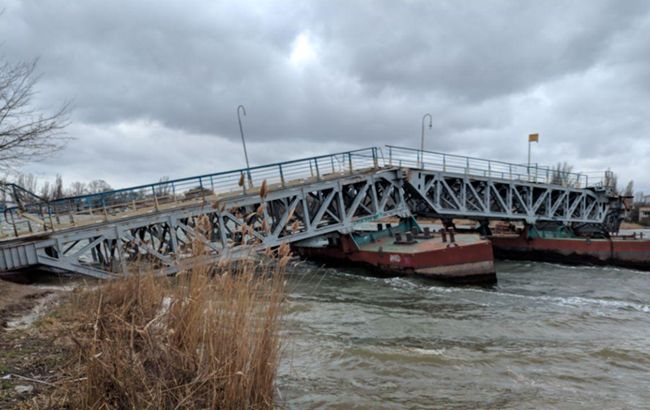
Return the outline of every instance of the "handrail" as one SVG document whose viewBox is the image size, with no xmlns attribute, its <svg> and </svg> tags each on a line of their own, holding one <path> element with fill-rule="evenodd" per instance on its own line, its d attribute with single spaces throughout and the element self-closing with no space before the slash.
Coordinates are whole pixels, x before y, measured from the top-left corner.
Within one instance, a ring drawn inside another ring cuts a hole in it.
<svg viewBox="0 0 650 410">
<path fill-rule="evenodd" d="M 432 151 L 422 151 L 411 148 L 387 145 L 389 152 L 389 164 L 407 164 L 419 168 L 463 173 L 481 176 L 499 177 L 505 179 L 516 179 L 545 184 L 551 184 L 575 187 L 593 187 L 601 183 L 600 178 L 596 178 L 585 173 L 561 172 L 547 166 L 541 166 L 537 164 L 531 165 L 479 158 Z"/>
<path fill-rule="evenodd" d="M 514 165 L 522 167 L 528 167 L 528 164 L 518 163 L 512 163 L 499 160 L 494 160 L 476 157 L 445 153 L 441 152 L 424 150 L 424 153 L 434 154 L 448 157 L 452 157 L 465 160 L 466 159 L 489 162 L 492 163 L 497 163 L 505 165 Z M 420 151 L 417 149 L 412 148 L 390 145 L 385 145 L 389 148 L 404 150 L 409 151 Z M 548 170 L 552 170 L 552 168 L 548 166 L 533 165 L 531 163 L 530 168 L 537 167 L 540 169 Z"/>
<path fill-rule="evenodd" d="M 254 189 L 259 189 L 263 181 L 273 187 L 284 187 L 308 181 L 312 182 L 343 175 L 350 175 L 354 172 L 392 166 L 407 166 L 417 169 L 426 169 L 486 177 L 526 181 L 535 183 L 556 184 L 577 188 L 596 187 L 603 183 L 592 176 L 582 173 L 559 173 L 548 167 L 513 163 L 388 145 L 384 148 L 373 147 L 297 159 L 269 164 L 140 185 L 103 192 L 61 198 L 49 201 L 37 201 L 3 209 L 4 223 L 12 227 L 16 237 L 39 228 L 45 231 L 97 222 L 154 211 L 183 204 L 205 203 L 212 195 L 244 195 L 252 193 Z M 250 182 L 245 181 L 250 174 Z"/>
<path fill-rule="evenodd" d="M 215 173 L 181 178 L 167 181 L 162 181 L 154 183 L 135 186 L 91 194 L 80 195 L 60 198 L 48 202 L 51 204 L 59 201 L 89 198 L 97 196 L 102 196 L 106 194 L 113 194 L 136 190 L 168 185 L 174 183 L 184 182 L 198 179 L 221 176 L 233 174 L 239 174 L 257 170 L 272 168 L 281 165 L 288 165 L 298 163 L 309 160 L 328 158 L 351 153 L 364 152 L 375 147 L 366 148 L 312 157 L 308 157 L 280 162 L 270 164 L 219 172 Z"/>
<path fill-rule="evenodd" d="M 263 181 L 285 187 L 287 183 L 293 183 L 307 179 L 320 180 L 332 174 L 350 174 L 358 170 L 378 168 L 380 166 L 376 147 L 360 149 L 297 159 L 263 165 L 146 184 L 97 193 L 60 198 L 36 204 L 28 204 L 21 210 L 39 217 L 42 221 L 43 230 L 54 229 L 56 225 L 61 226 L 61 218 L 68 218 L 68 223 L 74 225 L 96 220 L 98 216 L 106 220 L 111 216 L 145 208 L 159 210 L 160 206 L 171 202 L 175 203 L 200 199 L 204 201 L 210 195 L 234 193 L 247 194 L 253 187 L 254 182 L 258 189 Z M 17 226 L 20 215 L 17 207 L 11 207 L 4 210 L 6 222 L 12 224 L 17 237 L 19 236 Z M 250 185 L 241 181 L 242 175 L 250 175 Z"/>
<path fill-rule="evenodd" d="M 29 197 L 34 198 L 39 202 L 47 202 L 47 200 L 38 195 L 15 183 L 5 182 L 0 182 L 0 190 L 5 191 L 5 188 L 11 188 L 11 195 L 13 195 L 15 201 L 19 203 L 20 199 L 18 193 L 19 192 Z"/>
</svg>

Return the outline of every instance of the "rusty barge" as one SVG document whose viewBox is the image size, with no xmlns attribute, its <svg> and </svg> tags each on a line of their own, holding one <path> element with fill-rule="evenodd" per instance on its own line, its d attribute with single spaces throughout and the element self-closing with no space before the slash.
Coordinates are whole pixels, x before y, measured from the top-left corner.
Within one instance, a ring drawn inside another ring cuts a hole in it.
<svg viewBox="0 0 650 410">
<path fill-rule="evenodd" d="M 357 231 L 347 234 L 336 234 L 313 240 L 304 241 L 293 245 L 295 252 L 302 257 L 329 265 L 355 265 L 367 267 L 373 274 L 396 276 L 416 276 L 448 282 L 461 283 L 492 283 L 496 281 L 496 275 L 494 267 L 492 247 L 489 241 L 476 234 L 456 234 L 452 231 L 431 232 L 428 228 L 422 229 L 413 218 L 402 219 L 397 226 L 377 224 L 377 231 Z"/>
<path fill-rule="evenodd" d="M 528 226 L 522 229 L 499 230 L 490 236 L 493 247 L 495 257 L 499 259 L 532 260 L 553 262 L 578 265 L 578 264 L 611 265 L 642 270 L 650 270 L 650 238 L 645 238 L 641 235 L 600 235 L 596 237 L 586 236 L 578 236 L 569 229 L 539 230 L 534 227 Z"/>
</svg>

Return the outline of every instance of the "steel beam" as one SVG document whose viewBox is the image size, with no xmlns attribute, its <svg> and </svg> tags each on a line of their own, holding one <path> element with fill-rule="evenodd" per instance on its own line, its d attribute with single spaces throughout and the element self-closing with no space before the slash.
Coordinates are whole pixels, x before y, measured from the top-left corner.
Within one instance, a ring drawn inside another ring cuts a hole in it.
<svg viewBox="0 0 650 410">
<path fill-rule="evenodd" d="M 368 172 L 271 191 L 263 198 L 258 195 L 242 195 L 223 199 L 216 202 L 170 209 L 98 224 L 49 233 L 42 239 L 33 243 L 33 256 L 29 261 L 26 257 L 24 266 L 37 265 L 100 278 L 109 278 L 122 271 L 128 265 L 137 266 L 138 260 L 146 260 L 147 264 L 165 273 L 174 272 L 192 258 L 192 244 L 198 240 L 208 251 L 201 260 L 205 263 L 219 259 L 337 231 L 350 229 L 354 223 L 386 216 L 406 216 L 410 212 L 400 192 L 399 173 L 394 169 Z M 203 218 L 207 218 L 208 233 L 202 226 Z M 375 192 L 381 193 L 380 201 L 373 197 Z M 10 243 L 3 243 L 2 247 L 12 247 Z"/>
</svg>

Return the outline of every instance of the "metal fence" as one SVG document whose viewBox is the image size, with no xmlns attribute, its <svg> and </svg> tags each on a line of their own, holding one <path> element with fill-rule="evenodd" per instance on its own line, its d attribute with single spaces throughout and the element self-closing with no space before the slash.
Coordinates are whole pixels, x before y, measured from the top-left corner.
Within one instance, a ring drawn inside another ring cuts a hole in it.
<svg viewBox="0 0 650 410">
<path fill-rule="evenodd" d="M 35 202 L 5 209 L 3 218 L 11 226 L 14 236 L 42 230 L 53 230 L 58 228 L 105 221 L 115 217 L 122 217 L 140 213 L 145 210 L 157 210 L 177 206 L 181 203 L 204 201 L 224 196 L 251 194 L 259 190 L 264 181 L 271 188 L 279 188 L 346 175 L 365 170 L 369 170 L 380 166 L 377 147 L 363 149 L 282 162 L 266 165 L 167 181 L 93 194 L 62 198 L 46 202 Z"/>
<path fill-rule="evenodd" d="M 603 179 L 589 174 L 568 172 L 560 172 L 549 167 L 535 164 L 528 165 L 483 159 L 409 148 L 392 146 L 387 147 L 387 156 L 386 161 L 389 165 L 470 175 L 521 181 L 544 184 L 549 184 L 580 188 L 598 186 L 603 184 Z"/>
<path fill-rule="evenodd" d="M 265 180 L 271 190 L 351 174 L 357 172 L 389 166 L 395 166 L 539 183 L 583 188 L 603 185 L 613 178 L 596 178 L 585 173 L 559 172 L 551 168 L 537 165 L 524 165 L 388 145 L 385 149 L 373 147 L 327 155 L 317 156 L 272 164 L 167 181 L 99 193 L 64 198 L 48 201 L 33 200 L 4 210 L 0 235 L 17 237 L 25 234 L 105 221 L 202 201 L 213 200 L 224 196 L 243 195 L 257 192 Z"/>
</svg>

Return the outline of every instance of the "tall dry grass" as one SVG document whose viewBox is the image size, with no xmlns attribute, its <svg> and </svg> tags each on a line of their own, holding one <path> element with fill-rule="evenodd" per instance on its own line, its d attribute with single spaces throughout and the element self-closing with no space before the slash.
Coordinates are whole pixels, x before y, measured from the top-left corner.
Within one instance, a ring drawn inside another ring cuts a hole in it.
<svg viewBox="0 0 650 410">
<path fill-rule="evenodd" d="M 194 268 L 173 278 L 156 277 L 153 273 L 129 276 L 108 283 L 92 291 L 80 293 L 70 305 L 70 314 L 78 326 L 69 330 L 76 347 L 77 356 L 73 373 L 79 376 L 74 383 L 67 384 L 64 401 L 67 407 L 107 409 L 271 408 L 274 402 L 274 381 L 279 361 L 280 343 L 279 331 L 281 319 L 285 268 L 289 259 L 289 246 L 282 246 L 262 259 L 251 259 Z"/>
</svg>

